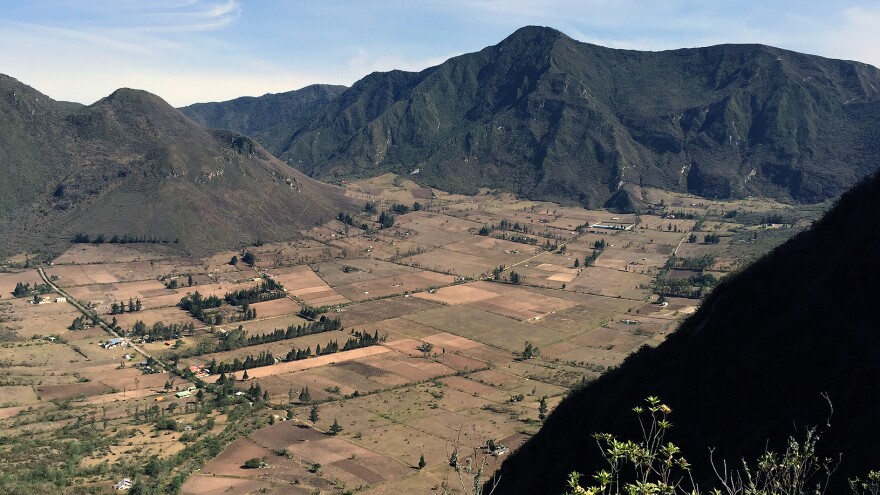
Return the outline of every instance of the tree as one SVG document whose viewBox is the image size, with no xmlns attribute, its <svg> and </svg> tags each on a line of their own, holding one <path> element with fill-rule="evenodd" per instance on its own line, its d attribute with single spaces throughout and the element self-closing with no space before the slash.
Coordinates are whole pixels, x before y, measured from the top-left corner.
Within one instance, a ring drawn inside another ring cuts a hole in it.
<svg viewBox="0 0 880 495">
<path fill-rule="evenodd" d="M 311 402 L 311 396 L 308 387 L 304 387 L 300 392 L 298 399 L 300 403 L 304 403 L 303 404 Z"/>
<path fill-rule="evenodd" d="M 142 304 L 139 298 L 135 300 L 135 311 L 141 311 L 142 307 Z"/>
<path fill-rule="evenodd" d="M 697 238 L 696 234 L 692 233 L 691 233 L 688 238 L 688 243 L 695 243 L 697 242 Z"/>
<path fill-rule="evenodd" d="M 18 282 L 15 287 L 14 291 L 12 292 L 13 296 L 17 298 L 24 297 L 30 292 L 29 284 L 23 284 L 22 282 Z"/>
<path fill-rule="evenodd" d="M 418 468 L 421 470 L 422 469 L 426 466 L 426 462 L 423 454 L 421 454 L 420 457 L 418 464 Z"/>
<path fill-rule="evenodd" d="M 539 419 L 543 421 L 546 417 L 548 409 L 547 405 L 546 396 L 544 396 L 540 399 L 539 404 Z"/>
<path fill-rule="evenodd" d="M 511 283 L 518 285 L 522 283 L 524 278 L 524 277 L 514 271 L 511 271 L 509 275 L 509 279 Z"/>
<path fill-rule="evenodd" d="M 580 262 L 578 258 L 575 258 L 574 263 L 574 268 L 578 268 L 580 266 Z"/>
<path fill-rule="evenodd" d="M 533 345 L 530 341 L 526 341 L 524 349 L 521 354 L 521 358 L 524 360 L 533 359 L 531 358 L 536 357 L 539 355 L 540 351 L 538 347 Z"/>
<path fill-rule="evenodd" d="M 248 376 L 247 370 L 245 370 L 242 377 L 242 380 L 248 380 L 249 378 L 249 374 Z"/>
<path fill-rule="evenodd" d="M 328 434 L 333 436 L 337 435 L 341 432 L 343 431 L 343 427 L 340 426 L 336 418 L 334 418 L 334 421 L 328 431 Z"/>
<path fill-rule="evenodd" d="M 241 260 L 248 265 L 253 266 L 254 266 L 256 259 L 255 255 L 249 251 L 246 251 L 242 257 Z"/>
<path fill-rule="evenodd" d="M 229 264 L 234 266 L 238 264 L 238 257 L 235 255 L 233 255 L 230 260 L 229 263 Z"/>
<path fill-rule="evenodd" d="M 317 405 L 313 405 L 310 410 L 309 416 L 309 420 L 314 424 L 318 421 L 319 417 L 319 412 L 318 407 Z"/>
<path fill-rule="evenodd" d="M 392 227 L 394 225 L 395 219 L 394 215 L 388 212 L 384 211 L 380 214 L 378 221 L 383 229 Z"/>
</svg>

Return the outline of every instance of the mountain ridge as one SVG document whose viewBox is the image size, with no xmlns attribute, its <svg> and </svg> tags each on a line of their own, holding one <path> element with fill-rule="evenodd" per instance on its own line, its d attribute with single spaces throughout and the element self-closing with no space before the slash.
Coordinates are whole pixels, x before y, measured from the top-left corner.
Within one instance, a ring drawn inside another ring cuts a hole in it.
<svg viewBox="0 0 880 495">
<path fill-rule="evenodd" d="M 394 71 L 367 75 L 318 112 L 308 124 L 290 136 L 290 144 L 277 155 L 289 164 L 323 180 L 342 180 L 392 172 L 404 175 L 420 169 L 412 178 L 425 185 L 461 192 L 474 192 L 476 187 L 494 187 L 531 197 L 600 206 L 626 183 L 683 191 L 710 197 L 739 197 L 755 194 L 791 201 L 818 202 L 837 196 L 877 167 L 868 158 L 877 148 L 853 152 L 869 141 L 864 135 L 880 121 L 876 103 L 880 97 L 880 71 L 866 64 L 822 58 L 761 45 L 724 45 L 653 52 L 611 49 L 579 42 L 551 28 L 525 27 L 494 46 L 456 57 L 420 72 Z"/>
<path fill-rule="evenodd" d="M 8 137 L 0 147 L 5 178 L 0 213 L 0 228 L 11 240 L 1 246 L 4 256 L 24 251 L 54 254 L 64 249 L 76 234 L 158 239 L 189 255 L 237 247 L 260 239 L 268 241 L 298 238 L 300 231 L 335 216 L 337 210 L 350 204 L 340 188 L 320 183 L 284 165 L 252 139 L 230 131 L 210 130 L 199 126 L 156 95 L 140 90 L 122 88 L 87 107 L 60 103 L 5 75 L 0 86 L 0 127 Z"/>
<path fill-rule="evenodd" d="M 297 90 L 254 97 L 240 97 L 229 101 L 194 104 L 178 109 L 193 121 L 205 127 L 228 129 L 253 137 L 272 153 L 276 153 L 286 144 L 286 140 L 322 107 L 334 99 L 347 88 L 345 86 L 314 84 Z"/>
</svg>

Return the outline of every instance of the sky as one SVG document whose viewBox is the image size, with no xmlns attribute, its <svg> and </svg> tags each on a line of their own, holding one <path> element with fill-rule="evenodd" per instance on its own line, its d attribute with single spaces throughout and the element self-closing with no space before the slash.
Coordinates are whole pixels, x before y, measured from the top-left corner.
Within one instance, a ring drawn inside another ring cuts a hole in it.
<svg viewBox="0 0 880 495">
<path fill-rule="evenodd" d="M 520 27 L 533 24 L 555 28 L 578 40 L 610 47 L 653 51 L 727 43 L 760 43 L 828 57 L 856 60 L 880 67 L 880 0 L 418 0 L 0 0 L 0 73 L 12 76 L 53 98 L 90 104 L 122 87 L 148 90 L 176 106 L 288 91 L 316 83 L 349 85 L 371 72 L 397 69 L 417 71 L 441 63 L 446 59 L 494 45 Z"/>
</svg>

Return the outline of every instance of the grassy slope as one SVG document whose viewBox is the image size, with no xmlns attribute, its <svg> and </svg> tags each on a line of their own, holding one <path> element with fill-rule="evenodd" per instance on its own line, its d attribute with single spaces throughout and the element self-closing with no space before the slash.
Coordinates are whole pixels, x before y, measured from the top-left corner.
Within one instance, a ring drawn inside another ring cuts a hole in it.
<svg viewBox="0 0 880 495">
<path fill-rule="evenodd" d="M 28 250 L 52 253 L 64 248 L 73 233 L 147 236 L 179 241 L 178 249 L 193 254 L 246 244 L 260 237 L 267 241 L 297 237 L 298 230 L 333 217 L 345 201 L 340 189 L 319 183 L 285 166 L 252 140 L 228 131 L 209 131 L 197 125 L 156 96 L 142 91 L 123 89 L 88 107 L 77 107 L 53 101 L 7 77 L 4 98 L 21 102 L 26 94 L 34 104 L 7 105 L 0 114 L 0 121 L 14 139 L 4 139 L 4 186 L 14 192 L 4 196 L 1 215 L 9 220 L 2 230 L 9 241 L 0 246 L 3 255 Z"/>
<path fill-rule="evenodd" d="M 179 110 L 197 123 L 206 127 L 232 130 L 254 138 L 273 154 L 277 154 L 286 146 L 290 136 L 300 128 L 324 106 L 345 90 L 345 86 L 323 85 L 311 85 L 299 90 L 276 94 L 269 94 L 259 97 L 245 97 L 223 102 L 193 104 Z"/>
<path fill-rule="evenodd" d="M 307 126 L 295 134 L 280 158 L 313 176 L 330 179 L 370 176 L 389 171 L 406 174 L 419 167 L 415 180 L 441 188 L 471 192 L 476 186 L 500 187 L 534 197 L 578 200 L 594 206 L 607 200 L 622 181 L 713 196 L 759 194 L 804 201 L 818 201 L 836 196 L 875 168 L 876 143 L 867 151 L 864 132 L 880 123 L 880 71 L 864 64 L 826 59 L 758 45 L 729 45 L 652 53 L 609 49 L 574 41 L 553 29 L 530 27 L 519 30 L 498 45 L 455 58 L 419 73 L 376 73 L 364 78 L 319 112 Z"/>
<path fill-rule="evenodd" d="M 880 437 L 875 415 L 880 405 L 880 335 L 872 308 L 880 294 L 876 284 L 880 277 L 876 256 L 880 249 L 880 174 L 841 197 L 837 205 L 819 222 L 718 287 L 692 317 L 658 349 L 640 351 L 621 366 L 567 399 L 552 413 L 539 433 L 504 463 L 499 494 L 561 493 L 566 474 L 573 469 L 592 474 L 603 467 L 591 433 L 608 432 L 627 438 L 640 438 L 632 408 L 649 395 L 656 395 L 672 406 L 674 427 L 669 439 L 682 447 L 699 480 L 712 479 L 708 448 L 716 448 L 716 458 L 737 464 L 741 458 L 754 460 L 768 441 L 771 448 L 783 450 L 785 437 L 812 425 L 823 424 L 828 411 L 821 394 L 827 391 L 835 408 L 832 425 L 820 444 L 825 455 L 844 455 L 831 493 L 841 492 L 847 478 L 878 468 L 876 450 Z"/>
</svg>

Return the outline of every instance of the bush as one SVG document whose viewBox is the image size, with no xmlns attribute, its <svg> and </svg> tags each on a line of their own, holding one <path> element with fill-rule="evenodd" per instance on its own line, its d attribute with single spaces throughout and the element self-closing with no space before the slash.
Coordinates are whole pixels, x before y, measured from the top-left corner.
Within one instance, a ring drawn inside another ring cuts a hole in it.
<svg viewBox="0 0 880 495">
<path fill-rule="evenodd" d="M 636 495 L 665 494 L 698 495 L 704 491 L 690 477 L 690 466 L 677 446 L 670 442 L 664 443 L 666 432 L 672 426 L 668 418 L 672 410 L 655 397 L 647 397 L 647 407 L 635 407 L 643 435 L 641 442 L 629 440 L 622 441 L 607 433 L 594 434 L 608 467 L 592 475 L 594 485 L 585 488 L 580 485 L 582 475 L 576 471 L 569 474 L 567 495 Z M 721 489 L 705 490 L 712 495 L 819 495 L 824 493 L 830 477 L 837 468 L 838 460 L 818 457 L 816 448 L 822 432 L 814 427 L 807 430 L 802 442 L 790 436 L 787 448 L 782 454 L 766 450 L 753 465 L 743 461 L 741 470 L 729 470 L 725 461 L 719 465 L 713 462 Z M 851 491 L 856 495 L 880 493 L 880 471 L 871 471 L 865 480 L 858 479 L 850 480 Z"/>
<path fill-rule="evenodd" d="M 157 430 L 176 431 L 178 427 L 178 423 L 174 420 L 166 417 L 162 417 L 157 420 L 155 425 Z"/>
<path fill-rule="evenodd" d="M 265 466 L 265 458 L 251 458 L 244 462 L 243 468 L 248 469 L 257 469 Z"/>
</svg>

